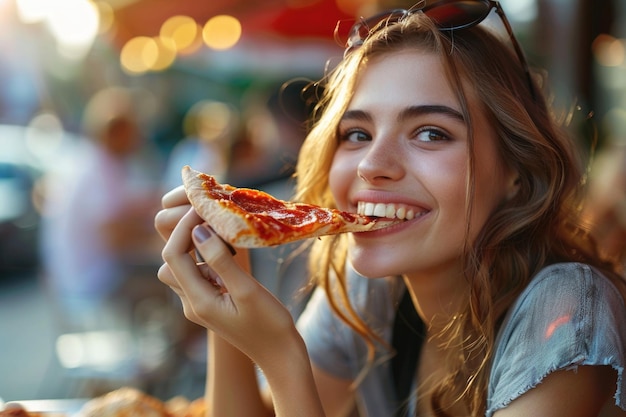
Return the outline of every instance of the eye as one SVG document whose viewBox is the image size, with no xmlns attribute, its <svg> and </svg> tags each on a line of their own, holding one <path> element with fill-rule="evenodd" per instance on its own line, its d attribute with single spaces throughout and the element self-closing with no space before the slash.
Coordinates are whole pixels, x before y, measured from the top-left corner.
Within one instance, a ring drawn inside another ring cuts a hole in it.
<svg viewBox="0 0 626 417">
<path fill-rule="evenodd" d="M 419 141 L 424 142 L 437 142 L 451 140 L 450 136 L 441 130 L 436 128 L 428 127 L 424 127 L 417 131 L 415 136 Z"/>
<path fill-rule="evenodd" d="M 340 132 L 339 137 L 340 142 L 346 142 L 357 143 L 371 141 L 371 136 L 364 131 L 359 129 L 351 129 L 344 132 Z"/>
</svg>

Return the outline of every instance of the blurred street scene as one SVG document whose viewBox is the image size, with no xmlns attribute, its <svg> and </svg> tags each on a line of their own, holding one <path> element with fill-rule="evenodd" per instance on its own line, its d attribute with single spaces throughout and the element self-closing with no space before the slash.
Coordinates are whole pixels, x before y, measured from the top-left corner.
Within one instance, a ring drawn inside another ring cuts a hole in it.
<svg viewBox="0 0 626 417">
<path fill-rule="evenodd" d="M 314 103 L 315 88 L 304 89 L 342 57 L 345 37 L 354 19 L 388 8 L 410 8 L 416 1 L 390 0 L 0 0 L 0 325 L 0 398 L 7 400 L 49 398 L 83 398 L 132 384 L 160 397 L 202 395 L 206 354 L 203 332 L 185 321 L 177 301 L 156 278 L 162 243 L 152 226 L 163 192 L 180 184 L 180 168 L 188 164 L 233 185 L 260 188 L 288 200 L 293 184 L 290 178 Z M 596 141 L 597 148 L 589 178 L 591 189 L 586 209 L 591 226 L 607 253 L 626 262 L 626 0 L 571 0 L 501 0 L 532 65 L 549 70 L 554 100 L 564 108 L 562 118 L 580 132 L 581 146 L 588 151 Z M 254 275 L 299 313 L 301 302 L 294 296 L 306 278 L 300 259 L 291 257 L 292 246 L 253 252 Z"/>
</svg>

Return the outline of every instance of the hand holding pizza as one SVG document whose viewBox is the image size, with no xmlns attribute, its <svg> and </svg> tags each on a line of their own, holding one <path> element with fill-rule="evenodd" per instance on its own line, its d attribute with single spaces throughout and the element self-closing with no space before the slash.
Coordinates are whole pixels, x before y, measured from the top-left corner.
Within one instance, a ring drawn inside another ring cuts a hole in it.
<svg viewBox="0 0 626 417">
<path fill-rule="evenodd" d="M 230 249 L 198 215 L 190 204 L 181 186 L 163 197 L 163 209 L 156 216 L 155 225 L 159 233 L 167 241 L 162 254 L 165 262 L 158 272 L 159 279 L 169 286 L 181 299 L 186 317 L 192 321 L 208 329 L 254 361 L 264 372 L 270 386 L 277 389 L 274 401 L 276 415 L 287 416 L 319 416 L 323 414 L 313 379 L 309 360 L 304 343 L 296 330 L 291 314 L 276 298 L 249 275 L 249 264 L 246 249 L 239 249 L 234 257 Z M 220 378 L 220 385 L 225 385 L 226 389 L 241 383 L 237 376 L 231 375 L 225 380 Z M 198 263 L 191 255 L 194 248 L 204 261 Z M 297 386 L 291 382 L 295 378 L 302 382 Z M 226 364 L 231 363 L 233 355 L 229 354 Z M 256 381 L 253 370 L 249 375 Z M 223 363 L 223 357 L 217 363 Z"/>
<path fill-rule="evenodd" d="M 217 333 L 259 364 L 275 355 L 296 333 L 292 317 L 286 308 L 248 273 L 247 251 L 240 249 L 235 257 L 226 245 L 185 202 L 184 197 L 178 188 L 164 197 L 164 209 L 156 216 L 156 226 L 160 233 L 167 241 L 162 254 L 165 262 L 158 272 L 159 279 L 169 286 L 181 298 L 186 318 Z M 190 253 L 194 246 L 205 262 L 197 263 Z M 171 224 L 180 219 L 172 229 Z"/>
</svg>

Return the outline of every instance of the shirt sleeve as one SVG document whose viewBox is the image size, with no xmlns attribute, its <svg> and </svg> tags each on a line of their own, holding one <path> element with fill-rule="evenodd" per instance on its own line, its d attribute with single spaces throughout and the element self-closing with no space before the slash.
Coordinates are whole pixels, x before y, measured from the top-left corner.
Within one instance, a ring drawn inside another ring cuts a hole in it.
<svg viewBox="0 0 626 417">
<path fill-rule="evenodd" d="M 367 365 L 368 347 L 363 337 L 356 332 L 335 314 L 323 289 L 317 287 L 298 321 L 297 325 L 306 345 L 313 364 L 338 378 L 354 379 L 358 377 Z M 387 341 L 391 340 L 391 328 L 397 307 L 404 285 L 400 278 L 382 278 L 372 279 L 361 276 L 349 268 L 347 274 L 349 299 L 356 312 L 371 330 Z M 377 353 L 384 357 L 390 353 L 384 349 Z"/>
<path fill-rule="evenodd" d="M 539 384 L 549 373 L 559 370 L 572 369 L 582 365 L 610 365 L 617 373 L 617 383 L 614 394 L 615 404 L 626 411 L 626 389 L 623 376 L 626 351 L 626 310 L 622 296 L 614 285 L 605 277 L 589 266 L 575 263 L 555 264 L 543 270 L 537 275 L 511 308 L 498 337 L 489 384 L 487 417 Z"/>
</svg>

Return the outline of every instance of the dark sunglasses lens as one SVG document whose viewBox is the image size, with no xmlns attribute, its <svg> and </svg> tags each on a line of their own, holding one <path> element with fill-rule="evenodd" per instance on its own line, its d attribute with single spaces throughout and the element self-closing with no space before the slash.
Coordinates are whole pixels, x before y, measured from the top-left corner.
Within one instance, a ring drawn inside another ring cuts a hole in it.
<svg viewBox="0 0 626 417">
<path fill-rule="evenodd" d="M 488 1 L 464 0 L 451 1 L 443 0 L 423 9 L 423 12 L 434 21 L 442 29 L 460 29 L 478 24 L 487 17 L 492 7 Z"/>
</svg>

